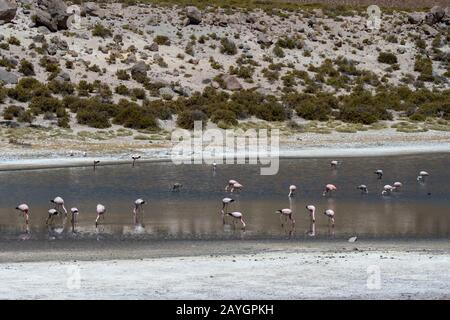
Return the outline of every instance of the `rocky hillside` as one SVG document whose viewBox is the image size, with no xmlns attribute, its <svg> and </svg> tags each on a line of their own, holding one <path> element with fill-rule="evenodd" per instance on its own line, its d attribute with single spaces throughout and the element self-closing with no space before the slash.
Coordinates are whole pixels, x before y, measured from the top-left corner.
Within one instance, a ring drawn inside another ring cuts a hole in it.
<svg viewBox="0 0 450 320">
<path fill-rule="evenodd" d="M 4 119 L 3 125 L 14 126 L 30 125 L 70 127 L 79 125 L 105 129 L 114 124 L 135 129 L 157 130 L 167 121 L 175 120 L 179 127 L 191 128 L 194 120 L 208 120 L 223 128 L 237 125 L 241 119 L 256 118 L 271 121 L 298 119 L 326 121 L 332 119 L 355 123 L 370 124 L 400 116 L 417 121 L 435 118 L 445 125 L 450 118 L 450 9 L 437 6 L 422 12 L 382 9 L 379 28 L 370 28 L 367 22 L 369 17 L 364 8 L 332 6 L 262 10 L 258 9 L 156 5 L 147 0 L 144 4 L 103 3 L 87 2 L 74 6 L 61 0 L 0 0 L 0 111 Z"/>
</svg>

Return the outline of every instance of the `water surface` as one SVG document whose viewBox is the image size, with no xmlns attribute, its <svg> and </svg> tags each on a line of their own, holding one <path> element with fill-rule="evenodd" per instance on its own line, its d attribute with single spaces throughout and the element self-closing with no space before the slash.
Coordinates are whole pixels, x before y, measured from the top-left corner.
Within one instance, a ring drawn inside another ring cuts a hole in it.
<svg viewBox="0 0 450 320">
<path fill-rule="evenodd" d="M 314 204 L 317 208 L 315 229 L 317 237 L 342 237 L 353 236 L 377 238 L 446 238 L 450 236 L 450 154 L 435 154 L 431 156 L 424 155 L 358 158 L 344 158 L 336 171 L 329 167 L 330 159 L 281 159 L 279 173 L 274 176 L 260 176 L 260 167 L 251 165 L 219 165 L 215 173 L 209 165 L 185 165 L 177 166 L 170 163 L 139 163 L 133 168 L 129 165 L 122 165 L 98 167 L 95 172 L 90 168 L 70 168 L 1 172 L 0 239 L 37 239 L 86 238 L 95 237 L 99 239 L 119 238 L 198 239 L 241 238 L 311 238 L 307 234 L 311 227 L 305 205 Z M 229 179 L 236 179 L 245 186 L 240 194 L 230 195 L 236 199 L 230 210 L 243 212 L 247 225 L 245 232 L 229 223 L 223 226 L 220 213 L 222 197 L 231 196 L 223 190 Z M 75 206 L 79 209 L 77 232 L 72 234 L 69 219 L 63 227 L 63 219 L 57 217 L 49 228 L 45 224 L 48 210 L 51 206 L 49 200 L 59 195 L 65 199 L 67 208 Z M 148 202 L 141 220 L 144 224 L 136 226 L 133 222 L 132 212 L 133 200 L 144 197 Z M 279 217 L 274 210 L 290 207 L 294 210 L 296 225 L 294 229 L 289 226 L 281 227 Z M 25 201 L 31 208 L 30 234 L 25 236 L 23 220 L 14 208 Z M 107 208 L 104 223 L 96 230 L 94 225 L 96 203 L 103 203 Z M 404 185 L 402 190 L 389 196 L 381 196 L 382 187 L 400 180 Z M 337 193 L 331 197 L 322 197 L 323 186 L 329 182 L 339 187 Z M 322 212 L 326 209 L 333 209 L 336 213 L 336 225 L 334 229 L 329 228 L 328 221 Z M 420 170 L 427 170 L 431 174 L 426 183 L 418 183 L 415 178 Z M 296 197 L 289 201 L 287 188 L 294 183 L 298 188 Z M 360 184 L 366 184 L 369 189 L 369 195 L 362 195 L 355 187 Z M 184 184 L 181 192 L 171 192 L 171 185 L 176 182 Z M 379 181 L 372 172 L 377 169 L 384 169 L 384 177 Z"/>
</svg>

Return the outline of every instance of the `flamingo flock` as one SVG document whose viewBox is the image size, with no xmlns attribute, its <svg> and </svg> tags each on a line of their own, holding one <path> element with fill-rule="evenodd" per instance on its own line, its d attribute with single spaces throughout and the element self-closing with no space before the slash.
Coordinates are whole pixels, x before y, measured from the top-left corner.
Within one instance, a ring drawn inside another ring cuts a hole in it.
<svg viewBox="0 0 450 320">
<path fill-rule="evenodd" d="M 222 198 L 222 207 L 220 212 L 224 226 L 228 218 L 232 219 L 234 227 L 238 221 L 241 225 L 244 231 L 247 225 L 244 219 L 244 214 L 239 211 L 229 211 L 229 207 L 235 202 L 235 198 L 227 197 Z M 48 211 L 48 215 L 46 221 L 46 225 L 52 224 L 55 217 L 62 216 L 67 219 L 68 212 L 63 198 L 58 196 L 49 201 L 54 205 Z M 279 215 L 282 228 L 289 223 L 293 228 L 295 225 L 294 211 L 291 207 L 287 208 L 278 209 L 274 212 Z M 140 216 L 143 216 L 144 211 L 143 206 L 148 203 L 143 199 L 139 198 L 134 201 L 132 211 L 134 223 L 138 225 Z M 403 186 L 402 182 L 396 181 L 392 185 L 388 184 L 384 185 L 382 190 L 381 195 L 388 196 L 401 190 Z M 15 209 L 21 213 L 25 222 L 27 232 L 29 232 L 30 212 L 30 207 L 24 203 L 17 206 Z M 311 204 L 306 206 L 311 225 L 310 235 L 315 235 L 316 209 L 314 205 Z M 236 180 L 230 179 L 225 188 L 225 192 L 238 193 L 243 190 L 243 185 Z M 105 221 L 106 207 L 102 204 L 97 204 L 96 209 L 95 227 L 98 228 L 100 221 Z M 335 224 L 335 211 L 331 209 L 324 209 L 323 214 L 327 217 L 330 228 L 334 228 Z M 322 196 L 332 196 L 339 189 L 333 184 L 326 184 L 322 192 Z M 75 228 L 79 211 L 76 207 L 70 208 L 72 231 L 75 232 Z M 297 189 L 296 185 L 290 185 L 288 189 L 288 197 L 291 204 L 292 198 L 295 197 Z M 418 183 L 424 183 L 429 175 L 427 171 L 420 171 L 417 177 Z M 368 188 L 364 183 L 355 188 L 363 194 L 369 194 Z M 175 182 L 172 187 L 171 191 L 179 192 L 184 185 Z M 383 172 L 380 168 L 374 171 L 380 181 L 383 176 Z M 334 160 L 330 162 L 331 168 L 336 169 L 341 162 Z M 133 163 L 132 167 L 141 156 L 132 156 Z M 213 162 L 213 171 L 217 171 L 217 164 Z M 94 171 L 96 165 L 101 161 L 94 160 Z"/>
</svg>

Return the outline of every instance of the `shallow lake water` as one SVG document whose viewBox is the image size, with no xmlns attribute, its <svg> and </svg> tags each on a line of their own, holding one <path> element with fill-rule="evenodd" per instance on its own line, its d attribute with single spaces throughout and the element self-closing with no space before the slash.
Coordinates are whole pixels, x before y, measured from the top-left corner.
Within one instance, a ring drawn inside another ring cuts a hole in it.
<svg viewBox="0 0 450 320">
<path fill-rule="evenodd" d="M 450 153 L 429 155 L 351 158 L 343 158 L 336 171 L 329 166 L 330 159 L 281 159 L 279 174 L 272 176 L 260 176 L 260 166 L 250 165 L 219 165 L 214 173 L 209 165 L 175 165 L 171 163 L 137 163 L 134 169 L 131 165 L 100 166 L 94 171 L 90 167 L 0 172 L 0 192 L 1 196 L 0 213 L 0 239 L 84 239 L 88 238 L 107 239 L 219 239 L 233 238 L 244 239 L 310 238 L 311 224 L 305 205 L 312 204 L 316 206 L 315 238 L 354 236 L 372 238 L 448 238 L 450 234 Z M 64 197 L 67 209 L 76 206 L 79 210 L 75 233 L 71 229 L 70 218 L 56 217 L 50 225 L 46 227 L 47 210 L 51 208 L 50 200 L 56 196 Z M 222 206 L 221 199 L 230 196 L 236 200 L 228 210 L 243 212 L 247 226 L 244 232 L 238 223 L 235 228 L 230 218 L 223 226 L 220 210 Z M 289 225 L 281 226 L 279 217 L 274 210 L 292 207 L 296 222 L 295 229 Z M 133 203 L 138 197 L 148 201 L 139 224 L 134 224 L 132 212 Z M 30 207 L 30 226 L 27 234 L 23 219 L 14 208 L 25 201 Z M 231 194 L 223 191 L 229 179 L 236 179 L 245 186 L 240 194 Z M 107 207 L 105 218 L 97 230 L 94 226 L 97 202 Z M 383 185 L 403 182 L 403 188 L 389 196 L 381 196 Z M 336 226 L 330 229 L 328 219 L 323 213 L 325 209 L 333 209 L 336 214 Z M 339 190 L 331 196 L 323 197 L 322 190 L 327 183 L 335 184 Z M 431 173 L 425 183 L 419 183 L 416 179 L 419 170 L 425 170 Z M 298 188 L 295 198 L 288 199 L 288 187 L 294 183 Z M 370 194 L 361 194 L 355 187 L 361 184 L 367 184 Z M 171 192 L 171 187 L 175 181 L 184 185 L 180 192 Z M 383 169 L 384 175 L 380 181 L 373 172 L 377 169 Z"/>
</svg>

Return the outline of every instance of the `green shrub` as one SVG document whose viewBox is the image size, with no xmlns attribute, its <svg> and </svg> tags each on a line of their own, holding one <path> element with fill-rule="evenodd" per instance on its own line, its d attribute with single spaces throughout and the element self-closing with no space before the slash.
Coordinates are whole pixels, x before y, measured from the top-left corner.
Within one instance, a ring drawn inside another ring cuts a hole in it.
<svg viewBox="0 0 450 320">
<path fill-rule="evenodd" d="M 229 73 L 235 75 L 240 78 L 247 79 L 252 79 L 252 78 L 255 68 L 251 66 L 244 66 L 236 67 L 230 66 L 229 71 Z"/>
<path fill-rule="evenodd" d="M 172 102 L 173 101 L 167 102 L 163 100 L 155 100 L 151 101 L 147 100 L 144 100 L 143 105 L 143 107 L 156 117 L 162 120 L 167 120 L 171 119 L 173 114 L 175 113 L 175 110 L 171 103 L 177 103 L 176 101 Z"/>
<path fill-rule="evenodd" d="M 96 23 L 92 31 L 92 35 L 104 38 L 111 37 L 112 35 L 112 33 L 110 29 L 103 26 L 101 23 Z"/>
<path fill-rule="evenodd" d="M 211 121 L 212 121 L 217 124 L 220 122 L 228 126 L 233 126 L 238 124 L 238 122 L 236 118 L 236 114 L 233 111 L 229 110 L 220 109 L 213 112 L 211 116 Z"/>
<path fill-rule="evenodd" d="M 17 37 L 13 36 L 10 36 L 7 41 L 7 42 L 9 45 L 20 46 L 21 42 L 20 41 Z"/>
<path fill-rule="evenodd" d="M 426 45 L 427 47 L 425 40 L 418 38 L 415 43 L 418 48 L 422 49 L 426 49 Z"/>
<path fill-rule="evenodd" d="M 187 110 L 183 111 L 178 114 L 177 123 L 178 126 L 184 129 L 190 130 L 194 129 L 194 121 L 202 121 L 203 126 L 204 125 L 207 119 L 207 117 L 205 113 L 199 110 Z"/>
<path fill-rule="evenodd" d="M 34 76 L 35 74 L 34 67 L 32 63 L 24 59 L 22 59 L 18 70 L 19 72 L 26 76 Z"/>
<path fill-rule="evenodd" d="M 282 105 L 273 99 L 270 98 L 262 103 L 256 106 L 255 115 L 259 118 L 268 121 L 283 121 L 287 119 L 287 116 L 286 111 Z"/>
<path fill-rule="evenodd" d="M 377 104 L 372 94 L 368 91 L 360 90 L 361 91 L 356 91 L 351 94 L 347 96 L 343 97 L 338 118 L 346 122 L 367 124 L 371 124 L 376 122 L 380 120 L 391 120 L 392 116 L 384 107 Z"/>
<path fill-rule="evenodd" d="M 50 90 L 55 94 L 70 95 L 74 93 L 75 89 L 74 85 L 70 82 L 64 81 L 51 80 L 47 85 Z"/>
<path fill-rule="evenodd" d="M 276 45 L 273 49 L 273 53 L 276 57 L 281 58 L 285 57 L 285 54 L 283 50 L 280 46 Z"/>
<path fill-rule="evenodd" d="M 119 124 L 124 126 L 124 127 L 136 129 L 147 129 L 154 130 L 158 128 L 157 122 L 152 113 L 148 110 L 136 104 L 123 99 L 118 104 L 120 110 L 114 118 L 113 121 L 115 124 Z"/>
<path fill-rule="evenodd" d="M 142 100 L 146 98 L 146 91 L 144 89 L 140 88 L 133 88 L 131 91 L 131 96 L 136 99 Z"/>
<path fill-rule="evenodd" d="M 99 129 L 111 127 L 111 124 L 109 118 L 108 118 L 106 113 L 95 109 L 85 108 L 86 109 L 79 110 L 77 113 L 77 122 L 80 124 L 84 124 L 94 128 L 98 128 Z"/>
<path fill-rule="evenodd" d="M 0 103 L 3 103 L 5 99 L 7 96 L 7 90 L 4 88 L 0 86 Z"/>
<path fill-rule="evenodd" d="M 170 46 L 171 44 L 170 39 L 166 36 L 162 35 L 158 35 L 154 38 L 154 42 L 158 44 L 159 45 L 163 45 Z"/>
<path fill-rule="evenodd" d="M 44 85 L 34 78 L 29 77 L 25 77 L 19 80 L 16 86 L 7 90 L 7 95 L 11 98 L 21 102 L 26 102 L 30 100 L 36 96 L 50 96 L 50 92 L 47 86 Z"/>
<path fill-rule="evenodd" d="M 25 108 L 13 105 L 12 105 L 7 107 L 6 107 L 3 112 L 3 116 L 5 120 L 12 120 L 15 118 L 19 117 L 19 116 L 23 111 L 24 113 L 24 109 Z"/>
<path fill-rule="evenodd" d="M 220 42 L 221 43 L 220 52 L 224 54 L 231 55 L 235 55 L 237 52 L 237 48 L 234 42 L 231 40 L 225 37 L 223 37 Z"/>
<path fill-rule="evenodd" d="M 288 37 L 283 37 L 279 39 L 278 39 L 276 43 L 276 46 L 286 49 L 302 49 L 303 46 L 300 38 Z"/>
<path fill-rule="evenodd" d="M 433 72 L 433 68 L 431 59 L 427 57 L 416 56 L 415 61 L 414 67 L 414 71 L 416 71 L 420 73 L 420 74 L 417 79 L 421 81 L 426 81 L 430 82 L 434 80 Z"/>
<path fill-rule="evenodd" d="M 379 56 L 378 57 L 378 62 L 392 65 L 398 63 L 397 58 L 395 54 L 387 52 L 380 52 Z"/>
<path fill-rule="evenodd" d="M 130 92 L 127 86 L 126 86 L 122 84 L 120 85 L 119 85 L 115 88 L 115 92 L 118 94 L 122 95 L 127 96 L 131 93 Z"/>
<path fill-rule="evenodd" d="M 62 117 L 58 118 L 57 125 L 62 128 L 70 128 L 69 119 L 69 117 L 67 116 Z"/>
<path fill-rule="evenodd" d="M 117 70 L 116 75 L 119 80 L 129 80 L 130 78 L 130 76 L 127 71 L 122 69 L 123 70 Z"/>
<path fill-rule="evenodd" d="M 56 113 L 59 108 L 64 108 L 64 106 L 62 102 L 58 99 L 57 98 L 41 96 L 42 97 L 33 97 L 29 105 L 29 109 L 36 115 L 48 112 Z"/>
<path fill-rule="evenodd" d="M 337 98 L 330 94 L 320 93 L 322 94 L 313 94 L 315 95 L 307 94 L 291 93 L 286 95 L 282 97 L 283 102 L 290 108 L 295 109 L 298 116 L 304 118 L 308 120 L 312 120 L 327 121 L 330 117 L 333 109 L 337 108 L 338 103 Z"/>
<path fill-rule="evenodd" d="M 34 117 L 31 111 L 29 110 L 28 110 L 19 114 L 19 115 L 17 119 L 20 122 L 25 123 L 32 123 L 34 119 Z"/>
<path fill-rule="evenodd" d="M 94 92 L 95 88 L 95 86 L 91 83 L 86 82 L 88 81 L 82 80 L 81 80 L 78 85 L 77 88 L 79 97 L 80 96 L 89 96 L 89 94 Z"/>
<path fill-rule="evenodd" d="M 41 67 L 45 68 L 46 72 L 53 73 L 59 73 L 60 69 L 59 64 L 55 61 L 54 60 L 47 57 L 42 57 L 39 63 Z"/>
</svg>

